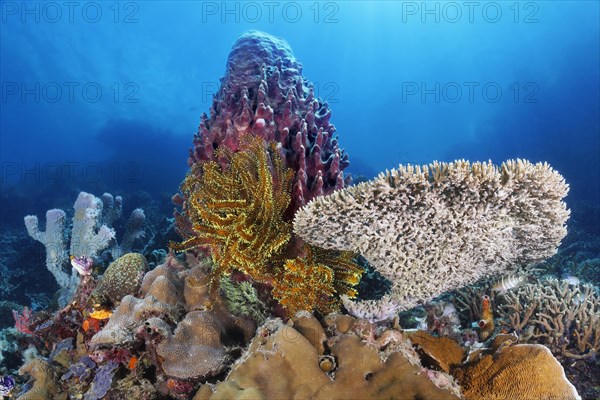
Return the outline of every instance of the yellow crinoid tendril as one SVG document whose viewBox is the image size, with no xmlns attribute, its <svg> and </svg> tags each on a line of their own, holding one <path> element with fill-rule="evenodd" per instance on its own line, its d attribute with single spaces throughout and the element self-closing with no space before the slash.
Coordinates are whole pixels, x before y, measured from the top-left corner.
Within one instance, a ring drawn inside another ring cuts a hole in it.
<svg viewBox="0 0 600 400">
<path fill-rule="evenodd" d="M 354 261 L 356 254 L 349 252 L 344 252 L 325 250 L 316 247 L 305 246 L 305 257 L 300 257 L 293 259 L 289 259 L 285 262 L 280 278 L 274 280 L 272 294 L 288 311 L 292 315 L 301 310 L 318 311 L 325 314 L 339 309 L 339 300 L 334 296 L 336 293 L 354 297 L 358 294 L 352 287 L 358 283 L 363 271 Z"/>
<path fill-rule="evenodd" d="M 170 248 L 180 251 L 209 248 L 214 264 L 212 285 L 222 276 L 237 270 L 249 275 L 256 281 L 269 282 L 272 278 L 269 262 L 273 256 L 281 253 L 291 237 L 291 224 L 282 218 L 290 202 L 293 170 L 287 168 L 275 144 L 266 145 L 261 138 L 248 135 L 243 139 L 240 150 L 234 153 L 226 147 L 217 149 L 217 161 L 209 161 L 200 166 L 193 166 L 180 188 L 187 199 L 183 222 L 194 233 L 186 235 L 184 229 L 180 229 L 185 241 L 171 244 Z"/>
</svg>

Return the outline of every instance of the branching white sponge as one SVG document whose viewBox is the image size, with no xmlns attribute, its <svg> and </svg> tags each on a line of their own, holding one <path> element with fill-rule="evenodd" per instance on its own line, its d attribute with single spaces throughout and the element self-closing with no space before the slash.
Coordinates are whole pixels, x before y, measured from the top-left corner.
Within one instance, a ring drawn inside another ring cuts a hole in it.
<svg viewBox="0 0 600 400">
<path fill-rule="evenodd" d="M 69 256 L 66 250 L 67 246 L 67 241 L 64 233 L 66 214 L 61 209 L 52 209 L 47 211 L 46 216 L 46 230 L 42 232 L 39 227 L 39 222 L 37 216 L 29 215 L 24 218 L 25 225 L 30 236 L 34 239 L 42 243 L 46 248 L 46 265 L 48 269 L 54 276 L 56 280 L 61 287 L 68 287 L 74 282 L 78 282 L 77 274 L 73 273 L 70 274 L 64 271 L 63 266 L 68 263 Z"/>
<path fill-rule="evenodd" d="M 86 256 L 93 257 L 101 250 L 107 247 L 110 241 L 114 238 L 115 234 L 114 230 L 105 225 L 100 225 L 101 218 L 103 211 L 103 204 L 102 200 L 89 193 L 80 192 L 74 205 L 73 228 L 72 226 L 70 253 L 75 257 L 79 257 Z"/>
<path fill-rule="evenodd" d="M 379 175 L 376 179 L 313 200 L 297 212 L 294 221 L 294 232 L 308 243 L 325 248 L 360 252 L 384 276 L 392 282 L 391 294 L 385 298 L 384 310 L 378 310 L 378 303 L 348 304 L 350 311 L 377 319 L 382 315 L 413 307 L 442 293 L 471 283 L 485 276 L 506 272 L 523 265 L 541 261 L 553 255 L 566 233 L 566 222 L 570 214 L 563 200 L 569 189 L 562 176 L 546 163 L 533 164 L 524 160 L 510 160 L 497 167 L 490 163 L 471 163 L 460 160 L 450 163 L 437 162 L 422 166 L 403 166 Z"/>
<path fill-rule="evenodd" d="M 39 227 L 39 222 L 37 216 L 29 215 L 24 218 L 25 225 L 30 236 L 46 246 L 46 265 L 48 269 L 54 276 L 61 289 L 58 302 L 63 307 L 75 291 L 79 282 L 79 276 L 75 269 L 69 267 L 69 255 L 79 258 L 84 256 L 89 257 L 96 257 L 98 252 L 106 248 L 115 235 L 114 230 L 105 225 L 101 225 L 103 201 L 90 194 L 81 191 L 74 205 L 73 223 L 71 232 L 70 245 L 65 230 L 66 213 L 59 209 L 53 209 L 46 212 L 46 230 L 42 232 Z"/>
</svg>

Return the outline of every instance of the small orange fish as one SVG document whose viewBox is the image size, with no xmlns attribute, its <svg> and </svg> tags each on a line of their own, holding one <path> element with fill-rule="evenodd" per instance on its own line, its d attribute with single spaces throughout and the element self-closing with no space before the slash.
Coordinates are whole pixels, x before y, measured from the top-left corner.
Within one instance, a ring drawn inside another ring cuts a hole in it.
<svg viewBox="0 0 600 400">
<path fill-rule="evenodd" d="M 132 356 L 129 361 L 128 366 L 128 367 L 130 370 L 134 370 L 136 367 L 138 360 L 139 359 L 135 356 Z"/>
<path fill-rule="evenodd" d="M 112 312 L 108 310 L 99 309 L 101 310 L 96 310 L 90 313 L 89 315 L 90 317 L 99 320 L 109 319 L 112 314 Z"/>
<path fill-rule="evenodd" d="M 82 326 L 82 327 L 85 333 L 89 330 L 95 331 L 99 331 L 100 329 L 100 320 L 93 318 L 88 318 L 83 321 Z"/>
<path fill-rule="evenodd" d="M 488 339 L 493 333 L 495 328 L 494 321 L 493 311 L 491 303 L 491 298 L 486 295 L 482 295 L 482 304 L 481 319 L 478 321 L 472 323 L 472 327 L 479 328 L 479 332 L 480 340 L 484 341 Z"/>
<path fill-rule="evenodd" d="M 493 312 L 491 304 L 491 298 L 485 294 L 482 298 L 482 311 L 481 320 L 477 323 L 480 328 L 480 339 L 485 340 L 490 337 L 493 332 L 495 327 L 494 322 Z"/>
<path fill-rule="evenodd" d="M 172 380 L 174 379 L 169 378 L 167 381 L 167 387 L 168 389 L 172 389 L 176 387 L 177 385 L 176 381 Z"/>
</svg>

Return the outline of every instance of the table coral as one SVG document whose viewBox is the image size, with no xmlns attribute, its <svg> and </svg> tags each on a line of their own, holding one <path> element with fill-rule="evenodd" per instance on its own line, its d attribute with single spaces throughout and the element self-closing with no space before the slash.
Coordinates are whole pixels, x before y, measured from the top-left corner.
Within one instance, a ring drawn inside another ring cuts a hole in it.
<svg viewBox="0 0 600 400">
<path fill-rule="evenodd" d="M 540 261 L 553 255 L 566 232 L 565 224 L 569 213 L 563 200 L 569 188 L 561 175 L 546 164 L 535 164 L 522 160 L 510 160 L 498 167 L 490 163 L 471 163 L 464 161 L 417 166 L 408 165 L 379 175 L 376 179 L 315 199 L 296 213 L 294 220 L 294 232 L 310 244 L 324 248 L 360 252 L 386 278 L 392 282 L 391 293 L 380 302 L 366 302 L 356 305 L 344 304 L 358 315 L 388 314 L 388 310 L 379 310 L 383 304 L 392 311 L 411 308 L 444 292 L 464 286 L 486 276 L 514 269 L 518 265 Z"/>
</svg>

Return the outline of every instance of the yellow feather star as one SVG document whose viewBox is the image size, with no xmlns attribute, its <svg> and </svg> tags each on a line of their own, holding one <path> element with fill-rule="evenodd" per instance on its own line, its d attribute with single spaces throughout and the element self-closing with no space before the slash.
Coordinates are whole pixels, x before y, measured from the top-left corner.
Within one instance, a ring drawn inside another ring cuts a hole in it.
<svg viewBox="0 0 600 400">
<path fill-rule="evenodd" d="M 354 297 L 357 292 L 351 288 L 359 282 L 362 271 L 354 262 L 352 253 L 325 250 L 310 246 L 300 246 L 305 257 L 290 256 L 296 246 L 287 246 L 292 236 L 292 225 L 283 218 L 290 203 L 294 171 L 286 167 L 275 143 L 266 146 L 262 138 L 247 135 L 242 142 L 240 150 L 234 153 L 225 147 L 217 149 L 216 160 L 194 165 L 182 184 L 181 189 L 187 201 L 184 210 L 177 220 L 178 229 L 184 240 L 180 243 L 171 243 L 170 247 L 176 251 L 209 249 L 214 263 L 211 282 L 211 291 L 217 285 L 221 277 L 237 270 L 252 277 L 255 281 L 272 285 L 274 297 L 292 314 L 302 309 L 311 311 L 315 308 L 322 312 L 337 309 L 339 305 L 333 295 L 338 293 Z"/>
<path fill-rule="evenodd" d="M 354 263 L 355 254 L 351 252 L 342 252 L 326 250 L 311 246 L 305 246 L 305 257 L 300 257 L 293 259 L 288 259 L 285 263 L 280 278 L 274 280 L 272 294 L 292 315 L 301 310 L 311 311 L 315 309 L 324 314 L 335 311 L 339 309 L 339 300 L 333 296 L 337 293 L 346 295 L 352 298 L 358 293 L 352 287 L 360 281 L 363 270 Z"/>
<path fill-rule="evenodd" d="M 171 248 L 180 251 L 203 248 L 209 248 L 215 265 L 213 282 L 222 275 L 228 274 L 233 270 L 238 270 L 253 277 L 256 281 L 268 283 L 272 277 L 269 271 L 269 260 L 273 256 L 281 253 L 291 236 L 291 224 L 283 220 L 284 212 L 289 204 L 293 174 L 293 170 L 286 168 L 275 146 L 271 145 L 266 148 L 262 138 L 248 136 L 241 150 L 235 153 L 224 147 L 217 150 L 217 159 L 224 161 L 225 169 L 217 161 L 210 161 L 197 168 L 193 167 L 180 188 L 188 199 L 185 215 L 190 222 L 194 233 L 179 244 L 171 243 Z"/>
</svg>

